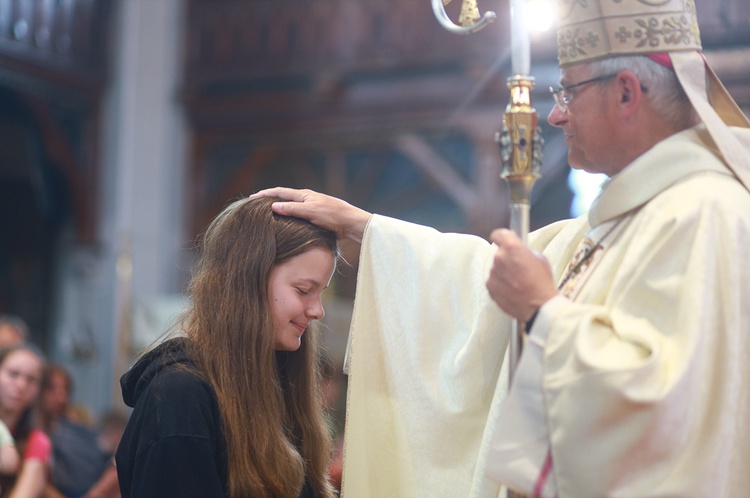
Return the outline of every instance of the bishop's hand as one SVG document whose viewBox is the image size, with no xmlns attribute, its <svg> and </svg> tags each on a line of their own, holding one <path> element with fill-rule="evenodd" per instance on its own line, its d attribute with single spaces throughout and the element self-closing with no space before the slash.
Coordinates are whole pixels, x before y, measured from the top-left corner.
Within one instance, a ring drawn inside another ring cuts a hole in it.
<svg viewBox="0 0 750 498">
<path fill-rule="evenodd" d="M 365 228 L 372 214 L 335 197 L 330 196 L 307 189 L 300 190 L 283 187 L 277 187 L 263 190 L 250 196 L 251 198 L 260 197 L 278 197 L 284 202 L 275 202 L 271 208 L 278 214 L 306 219 L 321 227 L 335 232 L 340 239 L 348 239 L 361 244 Z"/>
<path fill-rule="evenodd" d="M 508 229 L 499 229 L 492 232 L 491 241 L 498 246 L 486 285 L 491 297 L 503 311 L 519 320 L 524 321 L 530 319 L 536 310 L 550 299 L 558 295 L 549 263 L 542 255 L 533 251 L 526 247 L 517 235 Z"/>
</svg>

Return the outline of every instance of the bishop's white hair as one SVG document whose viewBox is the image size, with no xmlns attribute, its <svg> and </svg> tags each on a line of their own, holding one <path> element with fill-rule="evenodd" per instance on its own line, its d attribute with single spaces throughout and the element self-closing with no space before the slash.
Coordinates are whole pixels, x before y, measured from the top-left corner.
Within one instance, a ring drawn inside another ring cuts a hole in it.
<svg viewBox="0 0 750 498">
<path fill-rule="evenodd" d="M 681 86 L 674 71 L 654 61 L 646 56 L 623 56 L 613 57 L 589 63 L 592 76 L 610 74 L 625 70 L 629 70 L 636 75 L 645 91 L 646 97 L 656 112 L 661 116 L 680 129 L 688 128 L 698 123 L 699 119 L 693 107 Z"/>
</svg>

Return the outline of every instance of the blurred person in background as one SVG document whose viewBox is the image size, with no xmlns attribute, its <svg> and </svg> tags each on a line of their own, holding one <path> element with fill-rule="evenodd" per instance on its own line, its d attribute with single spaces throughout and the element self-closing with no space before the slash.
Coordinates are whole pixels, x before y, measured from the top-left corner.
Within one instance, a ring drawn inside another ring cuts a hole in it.
<svg viewBox="0 0 750 498">
<path fill-rule="evenodd" d="M 109 463 L 101 476 L 95 484 L 84 494 L 82 498 L 121 498 L 119 484 L 115 462 L 115 453 L 118 445 L 128 421 L 128 417 L 116 411 L 110 411 L 103 416 L 100 424 L 98 442 L 99 448 L 109 456 Z"/>
<path fill-rule="evenodd" d="M 29 329 L 27 324 L 20 316 L 9 314 L 0 314 L 0 349 L 11 346 L 22 344 L 29 338 Z"/>
<path fill-rule="evenodd" d="M 41 496 L 47 481 L 51 457 L 51 443 L 46 434 L 36 426 L 33 419 L 39 394 L 44 367 L 44 360 L 42 355 L 33 345 L 25 344 L 8 347 L 0 351 L 0 418 L 9 428 L 14 438 L 22 459 L 18 473 L 10 476 L 0 475 L 0 498 L 10 497 L 15 498 L 37 498 Z"/>
<path fill-rule="evenodd" d="M 73 381 L 66 368 L 57 364 L 49 364 L 45 369 L 42 381 L 39 408 L 41 425 L 51 439 L 52 445 L 51 482 L 47 483 L 45 491 L 45 498 L 82 498 L 110 469 L 117 442 L 124 426 L 124 421 L 120 426 L 113 443 L 109 434 L 83 422 L 71 413 L 81 413 L 80 409 L 72 411 L 71 400 L 73 389 Z"/>
</svg>

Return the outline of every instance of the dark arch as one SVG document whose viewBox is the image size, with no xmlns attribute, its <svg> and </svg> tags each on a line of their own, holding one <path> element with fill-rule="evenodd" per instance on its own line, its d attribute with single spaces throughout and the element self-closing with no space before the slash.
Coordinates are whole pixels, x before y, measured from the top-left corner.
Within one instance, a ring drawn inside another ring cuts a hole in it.
<svg viewBox="0 0 750 498">
<path fill-rule="evenodd" d="M 68 180 L 49 155 L 34 114 L 24 98 L 12 90 L 0 87 L 0 312 L 10 312 L 20 315 L 30 324 L 31 340 L 44 349 L 47 341 L 47 333 L 53 300 L 55 265 L 60 232 L 70 215 L 72 202 Z"/>
</svg>

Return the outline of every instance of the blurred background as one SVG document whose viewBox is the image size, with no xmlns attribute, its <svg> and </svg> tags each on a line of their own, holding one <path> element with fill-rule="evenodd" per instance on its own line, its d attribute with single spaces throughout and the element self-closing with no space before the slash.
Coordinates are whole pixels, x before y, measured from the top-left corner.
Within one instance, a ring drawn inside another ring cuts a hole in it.
<svg viewBox="0 0 750 498">
<path fill-rule="evenodd" d="M 374 212 L 418 222 L 443 230 L 465 232 L 487 237 L 492 229 L 508 223 L 508 200 L 495 139 L 508 98 L 506 82 L 510 75 L 509 0 L 478 0 L 480 12 L 495 10 L 499 19 L 479 33 L 463 37 L 446 32 L 436 21 L 428 0 L 0 0 L 0 313 L 16 313 L 30 324 L 31 339 L 53 360 L 68 367 L 76 382 L 76 398 L 98 415 L 113 407 L 122 410 L 118 380 L 137 354 L 157 339 L 186 301 L 183 293 L 194 258 L 196 239 L 209 221 L 231 200 L 269 186 L 307 187 L 332 194 Z M 538 82 L 533 94 L 546 142 L 542 177 L 533 190 L 531 214 L 533 228 L 584 210 L 601 179 L 571 177 L 561 136 L 544 121 L 553 104 L 547 88 L 558 81 L 554 26 L 532 34 L 532 74 Z M 750 110 L 750 3 L 745 0 L 696 0 L 706 56 L 742 107 Z M 340 367 L 348 329 L 356 270 L 356 251 L 327 294 L 326 341 L 332 359 Z M 530 18 L 543 27 L 555 8 L 553 2 L 541 5 Z M 461 0 L 454 0 L 446 9 L 456 23 Z"/>
</svg>

